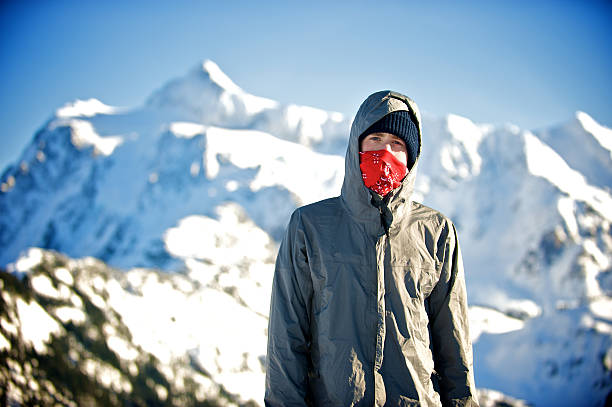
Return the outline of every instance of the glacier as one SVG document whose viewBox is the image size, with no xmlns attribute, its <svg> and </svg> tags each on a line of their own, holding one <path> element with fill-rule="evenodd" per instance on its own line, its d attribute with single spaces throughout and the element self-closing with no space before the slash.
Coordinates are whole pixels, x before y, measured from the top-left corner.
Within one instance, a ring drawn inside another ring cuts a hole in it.
<svg viewBox="0 0 612 407">
<path fill-rule="evenodd" d="M 244 92 L 213 61 L 205 61 L 182 77 L 173 79 L 153 92 L 144 105 L 133 108 L 110 107 L 95 99 L 71 102 L 61 108 L 43 125 L 19 159 L 2 172 L 0 193 L 0 266 L 23 281 L 30 294 L 7 290 L 19 284 L 6 277 L 1 295 L 8 310 L 0 321 L 0 351 L 11 353 L 18 338 L 38 353 L 52 352 L 55 338 L 70 337 L 72 360 L 103 389 L 136 397 L 141 372 L 146 366 L 160 376 L 142 385 L 167 405 L 179 405 L 191 388 L 197 400 L 214 399 L 221 405 L 262 404 L 266 330 L 270 288 L 276 251 L 290 214 L 298 206 L 339 194 L 343 178 L 345 150 L 351 119 L 313 107 L 283 104 Z M 424 117 L 423 150 L 414 198 L 448 215 L 457 224 L 465 264 L 476 374 L 482 405 L 603 405 L 612 390 L 612 132 L 581 111 L 567 122 L 538 130 L 523 130 L 511 124 L 500 126 L 475 123 L 461 116 Z M 35 379 L 23 366 L 9 374 L 13 400 L 26 400 L 19 378 Z M 114 364 L 92 356 L 85 339 L 91 334 L 113 354 Z M 85 328 L 83 336 L 73 336 L 92 319 L 92 311 L 105 316 L 102 328 Z"/>
</svg>

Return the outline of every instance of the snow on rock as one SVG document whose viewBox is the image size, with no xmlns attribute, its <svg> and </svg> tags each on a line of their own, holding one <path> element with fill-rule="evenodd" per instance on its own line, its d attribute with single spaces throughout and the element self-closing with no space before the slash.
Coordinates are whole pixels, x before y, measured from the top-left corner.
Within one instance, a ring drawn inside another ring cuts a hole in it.
<svg viewBox="0 0 612 407">
<path fill-rule="evenodd" d="M 75 282 L 74 281 L 73 277 L 69 270 L 65 268 L 57 268 L 55 271 L 55 277 L 62 282 L 67 285 L 71 285 Z"/>
<path fill-rule="evenodd" d="M 219 68 L 217 64 L 210 60 L 203 61 L 203 71 L 207 73 L 211 81 L 220 86 L 225 92 L 221 99 L 221 103 L 223 103 L 229 112 L 233 112 L 235 108 L 232 96 L 237 95 L 241 96 L 241 101 L 244 105 L 245 113 L 250 116 L 258 113 L 264 110 L 277 107 L 278 103 L 270 99 L 259 97 L 246 93 L 239 87 Z"/>
<path fill-rule="evenodd" d="M 265 353 L 265 332 L 268 320 L 236 302 L 230 294 L 208 287 L 198 288 L 182 276 L 168 277 L 141 270 L 131 270 L 125 275 L 130 284 L 126 287 L 114 282 L 108 282 L 104 291 L 108 293 L 108 305 L 118 312 L 123 320 L 130 328 L 133 344 L 154 355 L 164 364 L 169 366 L 189 355 L 195 363 L 214 377 L 217 382 L 233 393 L 239 394 L 246 399 L 262 400 L 263 378 L 261 361 Z M 133 359 L 134 351 L 120 340 L 112 339 L 112 346 L 128 360 Z M 248 388 L 244 386 L 245 381 L 251 384 Z"/>
<path fill-rule="evenodd" d="M 11 270 L 22 273 L 28 271 L 41 262 L 44 254 L 42 250 L 38 248 L 29 248 L 25 254 L 19 257 L 17 261 L 8 268 Z"/>
<path fill-rule="evenodd" d="M 609 193 L 596 187 L 589 185 L 583 175 L 569 167 L 560 155 L 529 132 L 525 132 L 525 139 L 526 157 L 529 170 L 535 175 L 545 178 L 560 189 L 564 193 L 568 194 L 571 198 L 585 202 L 602 214 L 609 220 L 612 221 L 612 198 Z"/>
<path fill-rule="evenodd" d="M 447 128 L 453 139 L 459 142 L 442 150 L 443 152 L 442 162 L 444 167 L 449 171 L 463 178 L 467 177 L 471 173 L 478 175 L 481 166 L 482 160 L 478 152 L 478 148 L 488 127 L 478 126 L 468 119 L 460 116 L 450 114 L 447 118 Z M 470 164 L 469 166 L 465 165 L 456 166 L 456 160 L 460 157 L 463 152 L 467 155 L 467 160 Z"/>
<path fill-rule="evenodd" d="M 181 219 L 176 227 L 167 230 L 164 237 L 164 241 L 169 253 L 179 258 L 193 258 L 210 262 L 218 265 L 238 263 L 241 259 L 246 258 L 254 260 L 263 260 L 269 257 L 270 247 L 273 243 L 267 234 L 257 227 L 252 221 L 248 220 L 243 210 L 238 205 L 228 204 L 216 208 L 218 219 L 194 215 Z"/>
<path fill-rule="evenodd" d="M 603 126 L 598 123 L 590 116 L 586 113 L 580 111 L 576 113 L 576 117 L 584 129 L 594 137 L 599 143 L 602 147 L 610 151 L 610 157 L 612 161 L 612 129 Z"/>
<path fill-rule="evenodd" d="M 522 329 L 524 325 L 524 321 L 520 319 L 511 317 L 503 313 L 493 309 L 477 306 L 473 306 L 469 308 L 470 325 L 471 329 L 470 334 L 472 341 L 476 342 L 482 333 L 500 334 Z"/>
<path fill-rule="evenodd" d="M 83 149 L 89 147 L 93 147 L 94 151 L 94 154 L 101 154 L 106 156 L 111 155 L 116 148 L 123 142 L 123 138 L 119 136 L 111 136 L 101 137 L 96 131 L 90 121 L 78 119 L 56 119 L 50 127 L 51 132 L 58 127 L 68 127 L 70 130 L 71 140 L 74 146 L 79 149 Z"/>
<path fill-rule="evenodd" d="M 579 238 L 579 228 L 577 220 L 575 215 L 576 211 L 576 207 L 575 200 L 569 197 L 559 197 L 557 208 L 563 219 L 565 223 L 565 227 L 573 240 L 577 241 Z"/>
<path fill-rule="evenodd" d="M 0 334 L 0 350 L 4 350 L 3 351 L 10 349 L 11 345 L 4 335 Z"/>
<path fill-rule="evenodd" d="M 298 142 L 303 145 L 313 147 L 320 143 L 324 142 L 324 134 L 327 123 L 334 123 L 341 124 L 343 121 L 343 116 L 338 113 L 329 112 L 316 108 L 291 104 L 280 111 L 281 119 L 277 121 L 284 127 L 276 128 L 268 128 L 267 130 L 286 138 L 291 141 Z"/>
<path fill-rule="evenodd" d="M 66 285 L 60 285 L 59 289 L 55 287 L 53 283 L 49 277 L 45 275 L 37 275 L 31 279 L 32 288 L 40 294 L 50 298 L 61 299 L 68 299 L 70 296 L 70 292 Z"/>
<path fill-rule="evenodd" d="M 83 324 L 87 319 L 87 315 L 80 309 L 72 307 L 59 307 L 55 310 L 55 314 L 63 324 L 70 322 L 77 324 Z"/>
<path fill-rule="evenodd" d="M 63 329 L 61 325 L 56 320 L 49 316 L 41 306 L 35 302 L 27 302 L 20 298 L 17 298 L 16 303 L 17 316 L 21 333 L 26 341 L 34 346 L 35 350 L 40 354 L 47 353 L 47 345 L 52 335 L 58 335 L 62 333 Z"/>
<path fill-rule="evenodd" d="M 200 124 L 188 122 L 174 122 L 169 125 L 169 130 L 178 137 L 191 138 L 197 135 L 204 134 L 206 131 L 206 127 Z"/>
<path fill-rule="evenodd" d="M 114 114 L 122 110 L 121 109 L 107 105 L 96 99 L 92 98 L 86 100 L 77 100 L 71 103 L 69 103 L 60 108 L 56 112 L 56 116 L 62 118 L 85 117 L 91 117 L 100 114 Z"/>
<path fill-rule="evenodd" d="M 502 406 L 523 407 L 527 407 L 531 405 L 525 401 L 510 397 L 500 392 L 490 389 L 478 388 L 478 399 L 480 407 L 498 407 Z"/>
<path fill-rule="evenodd" d="M 344 162 L 340 156 L 320 154 L 307 149 L 300 145 L 278 139 L 271 135 L 261 132 L 228 130 L 220 128 L 210 128 L 206 134 L 206 164 L 208 178 L 216 177 L 223 162 L 230 162 L 242 169 L 250 168 L 257 169 L 257 175 L 250 183 L 251 190 L 257 191 L 267 187 L 282 187 L 293 193 L 300 204 L 311 203 L 324 196 L 333 196 L 339 194 L 344 174 Z"/>
<path fill-rule="evenodd" d="M 561 155 L 568 166 L 577 171 L 592 185 L 610 192 L 612 181 L 612 130 L 597 123 L 593 118 L 582 112 L 577 112 L 574 120 L 563 124 L 539 130 L 533 134 Z"/>
<path fill-rule="evenodd" d="M 228 92 L 233 93 L 243 93 L 243 90 L 234 83 L 225 73 L 221 71 L 217 64 L 210 60 L 205 60 L 202 65 L 202 70 L 207 73 L 211 81 L 217 84 L 223 89 Z"/>
</svg>

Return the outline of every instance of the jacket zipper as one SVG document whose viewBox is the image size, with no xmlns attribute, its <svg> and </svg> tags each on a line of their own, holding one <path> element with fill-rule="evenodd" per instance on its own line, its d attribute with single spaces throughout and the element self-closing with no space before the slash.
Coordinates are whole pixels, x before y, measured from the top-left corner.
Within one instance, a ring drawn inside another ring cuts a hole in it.
<svg viewBox="0 0 612 407">
<path fill-rule="evenodd" d="M 378 393 L 383 389 L 379 389 L 376 385 L 377 381 L 376 377 L 380 374 L 379 371 L 382 365 L 384 348 L 384 340 L 386 335 L 384 291 L 385 293 L 384 276 L 384 265 L 385 247 L 388 241 L 389 233 L 384 220 L 382 205 L 379 208 L 381 224 L 386 233 L 377 240 L 376 251 L 377 290 L 376 303 L 377 322 L 376 331 L 376 342 L 375 357 L 373 369 L 375 386 L 374 389 L 374 398 L 375 404 L 377 407 L 380 395 Z"/>
</svg>

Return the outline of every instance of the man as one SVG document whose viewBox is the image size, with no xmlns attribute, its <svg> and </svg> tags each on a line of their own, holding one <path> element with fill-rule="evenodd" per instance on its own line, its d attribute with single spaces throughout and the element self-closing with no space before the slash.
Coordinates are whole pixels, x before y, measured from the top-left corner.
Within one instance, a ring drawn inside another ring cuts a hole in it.
<svg viewBox="0 0 612 407">
<path fill-rule="evenodd" d="M 271 298 L 266 367 L 266 406 L 373 406 L 477 406 L 472 368 L 472 350 L 469 337 L 466 295 L 463 269 L 456 231 L 450 220 L 438 212 L 411 200 L 421 145 L 420 115 L 416 104 L 405 95 L 382 90 L 369 96 L 360 107 L 352 125 L 345 163 L 345 177 L 340 196 L 299 208 L 293 213 L 278 254 Z"/>
</svg>

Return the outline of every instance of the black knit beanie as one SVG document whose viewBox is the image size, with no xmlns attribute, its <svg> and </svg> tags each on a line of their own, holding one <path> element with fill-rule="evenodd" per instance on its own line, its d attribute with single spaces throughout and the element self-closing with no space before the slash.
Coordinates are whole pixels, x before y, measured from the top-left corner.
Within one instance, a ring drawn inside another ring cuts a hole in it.
<svg viewBox="0 0 612 407">
<path fill-rule="evenodd" d="M 407 168 L 411 169 L 416 160 L 419 149 L 419 138 L 417 125 L 413 121 L 409 112 L 401 110 L 392 112 L 386 115 L 367 129 L 359 138 L 359 145 L 361 145 L 361 141 L 369 134 L 380 132 L 390 133 L 403 139 L 406 144 L 407 154 Z"/>
</svg>

